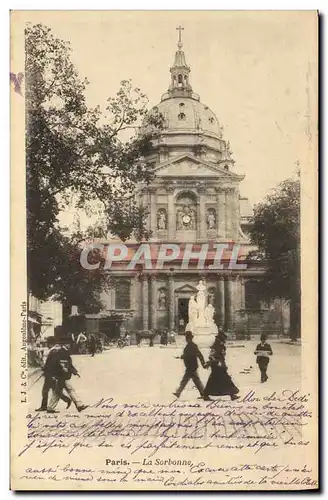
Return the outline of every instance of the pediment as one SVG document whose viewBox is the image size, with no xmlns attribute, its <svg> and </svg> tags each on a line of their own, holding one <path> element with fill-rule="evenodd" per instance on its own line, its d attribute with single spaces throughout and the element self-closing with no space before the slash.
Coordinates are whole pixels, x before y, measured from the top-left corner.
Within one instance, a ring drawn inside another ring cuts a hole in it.
<svg viewBox="0 0 328 500">
<path fill-rule="evenodd" d="M 190 285 L 187 284 L 175 289 L 175 292 L 189 292 L 197 294 L 197 289 L 194 287 Z"/>
<path fill-rule="evenodd" d="M 155 169 L 156 177 L 206 177 L 228 179 L 235 178 L 236 174 L 226 171 L 219 166 L 202 160 L 189 155 L 184 155 L 159 164 Z"/>
</svg>

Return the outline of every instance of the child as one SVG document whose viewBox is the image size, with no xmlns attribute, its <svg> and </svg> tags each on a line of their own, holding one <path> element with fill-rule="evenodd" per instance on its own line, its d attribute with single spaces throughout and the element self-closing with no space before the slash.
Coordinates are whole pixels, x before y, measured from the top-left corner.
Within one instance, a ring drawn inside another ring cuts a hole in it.
<svg viewBox="0 0 328 500">
<path fill-rule="evenodd" d="M 254 353 L 257 357 L 257 361 L 261 374 L 261 381 L 262 383 L 267 381 L 268 379 L 267 373 L 267 369 L 269 362 L 269 356 L 273 355 L 272 350 L 270 344 L 266 343 L 267 337 L 265 334 L 262 334 L 260 338 L 261 342 L 262 343 L 258 344 Z"/>
</svg>

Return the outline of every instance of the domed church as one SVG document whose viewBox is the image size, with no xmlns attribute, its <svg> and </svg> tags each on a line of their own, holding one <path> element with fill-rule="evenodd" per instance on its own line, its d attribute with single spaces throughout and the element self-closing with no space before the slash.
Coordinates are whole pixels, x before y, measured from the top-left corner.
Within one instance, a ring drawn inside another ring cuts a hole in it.
<svg viewBox="0 0 328 500">
<path fill-rule="evenodd" d="M 193 91 L 190 78 L 191 70 L 187 63 L 181 38 L 181 27 L 179 27 L 179 41 L 173 64 L 170 70 L 170 86 L 160 101 L 150 112 L 162 114 L 164 125 L 160 137 L 154 140 L 154 151 L 147 161 L 156 174 L 150 185 L 139 185 L 137 191 L 140 203 L 148 208 L 148 227 L 152 231 L 150 241 L 153 255 L 156 248 L 163 244 L 178 245 L 182 252 L 161 267 L 142 265 L 130 272 L 116 268 L 111 271 L 116 279 L 116 286 L 103 296 L 104 310 L 100 315 L 89 315 L 88 330 L 107 331 L 112 317 L 121 313 L 126 330 L 144 330 L 168 328 L 180 334 L 184 333 L 188 320 L 188 305 L 190 297 L 197 294 L 197 285 L 202 278 L 207 290 L 207 301 L 213 305 L 215 312 L 214 319 L 217 325 L 231 332 L 238 330 L 250 333 L 284 328 L 275 320 L 280 315 L 275 313 L 272 321 L 272 310 L 260 303 L 253 292 L 256 285 L 256 277 L 264 271 L 263 262 L 256 260 L 249 261 L 245 270 L 229 264 L 229 258 L 220 266 L 212 266 L 216 245 L 225 244 L 230 249 L 239 244 L 238 262 L 243 261 L 252 249 L 246 235 L 252 215 L 252 209 L 247 198 L 240 196 L 240 184 L 245 175 L 236 174 L 235 165 L 229 142 L 223 136 L 223 129 L 215 113 L 200 100 L 200 96 Z M 186 266 L 183 260 L 183 250 L 192 244 L 193 255 Z M 209 252 L 201 254 L 205 244 L 209 244 Z"/>
</svg>

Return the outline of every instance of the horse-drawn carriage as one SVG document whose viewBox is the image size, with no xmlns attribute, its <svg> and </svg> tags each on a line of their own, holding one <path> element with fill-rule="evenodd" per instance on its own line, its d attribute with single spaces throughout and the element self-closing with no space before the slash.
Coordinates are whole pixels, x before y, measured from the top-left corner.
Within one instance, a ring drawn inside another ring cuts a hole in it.
<svg viewBox="0 0 328 500">
<path fill-rule="evenodd" d="M 157 330 L 159 329 L 150 329 L 148 330 L 140 330 L 135 333 L 136 343 L 139 347 L 143 339 L 144 340 L 149 341 L 149 346 L 153 348 L 156 337 L 159 337 L 160 344 L 165 345 L 175 343 L 175 336 L 174 332 L 171 332 L 167 329 Z"/>
<path fill-rule="evenodd" d="M 153 348 L 155 338 L 159 333 L 159 332 L 153 329 L 149 329 L 151 330 L 139 330 L 135 332 L 136 346 L 140 347 L 142 340 L 146 340 L 149 341 L 149 346 Z"/>
</svg>

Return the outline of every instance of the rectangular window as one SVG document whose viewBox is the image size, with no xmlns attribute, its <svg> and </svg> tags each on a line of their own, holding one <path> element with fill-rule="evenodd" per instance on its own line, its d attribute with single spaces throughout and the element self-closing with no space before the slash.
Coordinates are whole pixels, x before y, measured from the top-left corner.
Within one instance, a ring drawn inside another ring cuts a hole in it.
<svg viewBox="0 0 328 500">
<path fill-rule="evenodd" d="M 128 280 L 121 280 L 116 283 L 115 290 L 115 309 L 130 309 L 130 281 Z"/>
</svg>

